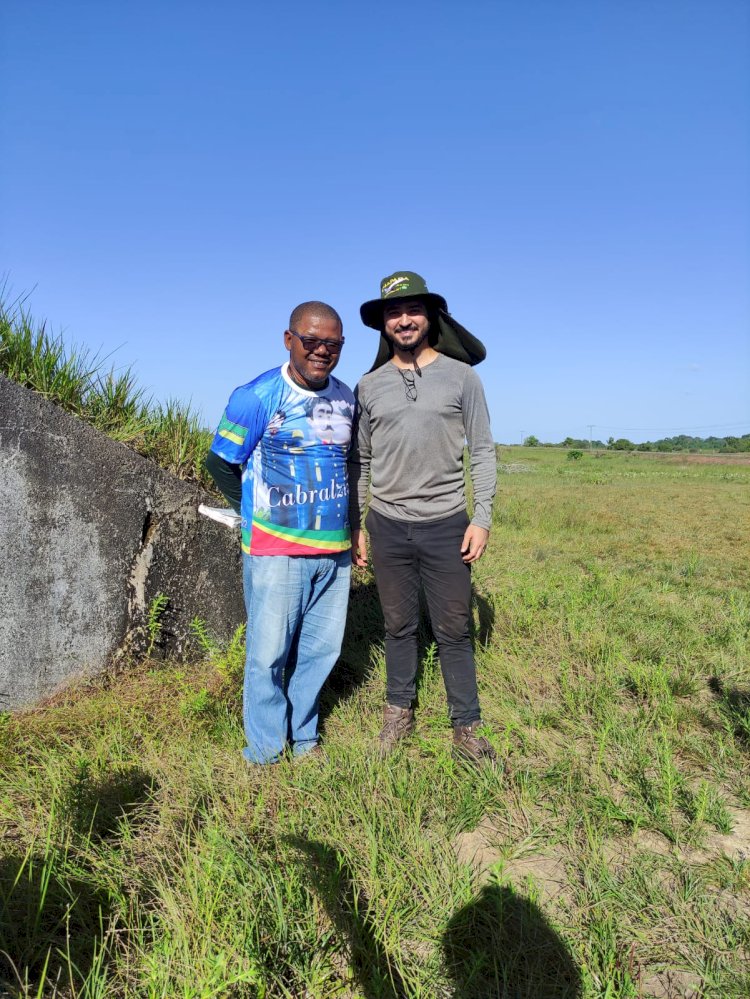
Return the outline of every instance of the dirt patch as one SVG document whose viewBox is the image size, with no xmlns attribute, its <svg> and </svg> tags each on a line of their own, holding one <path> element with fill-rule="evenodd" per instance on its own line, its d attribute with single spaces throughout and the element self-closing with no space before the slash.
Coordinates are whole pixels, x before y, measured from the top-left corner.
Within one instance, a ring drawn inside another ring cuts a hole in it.
<svg viewBox="0 0 750 999">
<path fill-rule="evenodd" d="M 668 463 L 701 464 L 740 465 L 750 465 L 750 453 L 739 453 L 735 454 L 716 455 L 696 454 L 686 454 L 665 459 Z"/>
<path fill-rule="evenodd" d="M 533 471 L 532 465 L 522 462 L 513 462 L 511 463 L 498 463 L 498 472 L 508 474 L 514 474 L 525 473 Z"/>
<path fill-rule="evenodd" d="M 725 834 L 714 830 L 707 834 L 705 843 L 699 850 L 685 846 L 677 847 L 661 834 L 653 830 L 647 829 L 636 830 L 630 838 L 609 841 L 604 846 L 604 857 L 609 864 L 625 863 L 634 850 L 642 850 L 663 857 L 676 856 L 690 864 L 701 864 L 709 862 L 722 854 L 732 859 L 744 860 L 750 858 L 750 811 L 730 806 L 729 811 L 733 825 L 732 832 Z"/>
<path fill-rule="evenodd" d="M 649 999 L 700 999 L 702 983 L 701 977 L 692 972 L 673 969 L 669 969 L 652 976 L 643 982 L 641 994 Z"/>
<path fill-rule="evenodd" d="M 517 889 L 526 894 L 529 888 L 530 882 L 539 890 L 539 900 L 543 905 L 552 901 L 565 892 L 568 882 L 565 861 L 565 855 L 546 852 L 509 861 L 503 868 L 503 876 Z"/>
<path fill-rule="evenodd" d="M 611 867 L 618 867 L 629 864 L 635 851 L 644 851 L 662 857 L 671 856 L 674 852 L 674 847 L 665 836 L 652 830 L 646 829 L 637 829 L 631 836 L 608 840 L 602 844 L 602 854 L 607 865 Z"/>
<path fill-rule="evenodd" d="M 727 834 L 713 832 L 708 835 L 703 849 L 692 851 L 688 858 L 691 862 L 700 863 L 710 861 L 719 854 L 723 854 L 732 859 L 744 860 L 750 858 L 750 811 L 737 808 L 728 808 L 734 828 Z"/>
<path fill-rule="evenodd" d="M 501 879 L 526 896 L 531 886 L 538 890 L 540 903 L 544 904 L 554 900 L 564 891 L 568 883 L 566 868 L 566 855 L 562 850 L 555 852 L 550 849 L 541 852 L 505 859 L 501 845 L 502 833 L 486 816 L 474 830 L 460 834 L 454 839 L 453 848 L 459 862 L 472 865 L 480 875 L 485 874 L 493 865 L 501 863 Z"/>
<path fill-rule="evenodd" d="M 718 453 L 665 452 L 653 451 L 644 452 L 638 451 L 630 451 L 627 456 L 642 461 L 673 465 L 686 464 L 712 464 L 745 466 L 750 464 L 750 452 Z M 593 456 L 600 459 L 606 452 L 599 451 Z"/>
<path fill-rule="evenodd" d="M 666 837 L 659 833 L 652 830 L 640 829 L 634 833 L 632 840 L 635 848 L 647 851 L 655 854 L 659 856 L 671 856 L 675 848 Z"/>
<path fill-rule="evenodd" d="M 460 833 L 455 838 L 452 845 L 457 858 L 460 863 L 473 865 L 480 873 L 484 873 L 491 866 L 502 859 L 499 844 L 502 837 L 501 831 L 494 825 L 490 818 L 485 816 L 474 830 Z"/>
</svg>

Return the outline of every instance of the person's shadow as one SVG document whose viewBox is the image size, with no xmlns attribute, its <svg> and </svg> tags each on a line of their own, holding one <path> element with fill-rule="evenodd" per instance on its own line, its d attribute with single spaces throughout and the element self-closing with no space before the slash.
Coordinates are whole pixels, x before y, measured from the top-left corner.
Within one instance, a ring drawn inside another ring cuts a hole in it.
<svg viewBox="0 0 750 999">
<path fill-rule="evenodd" d="M 46 840 L 26 849 L 20 847 L 0 857 L 0 995 L 30 995 L 23 983 L 26 979 L 40 995 L 45 980 L 53 992 L 60 982 L 76 990 L 87 977 L 103 945 L 112 902 L 110 895 L 79 855 L 77 843 L 108 843 L 111 849 L 117 849 L 122 819 L 137 820 L 139 810 L 145 810 L 156 786 L 153 776 L 138 766 L 115 768 L 102 775 L 92 774 L 84 766 L 74 775 L 58 802 L 57 826 L 52 826 Z"/>
<path fill-rule="evenodd" d="M 453 982 L 455 999 L 577 999 L 581 994 L 580 974 L 564 943 L 535 904 L 509 887 L 491 884 L 484 886 L 477 897 L 451 916 L 443 936 L 443 950 L 446 968 Z"/>
<path fill-rule="evenodd" d="M 441 942 L 445 968 L 452 983 L 452 999 L 577 999 L 581 994 L 580 974 L 565 945 L 536 905 L 509 887 L 492 884 L 482 888 L 476 898 L 454 913 L 448 921 Z M 364 999 L 407 999 L 421 991 L 417 985 L 412 988 L 399 970 L 397 960 L 389 953 L 368 899 L 339 851 L 325 844 L 291 835 L 285 839 L 308 860 L 310 888 L 319 895 L 338 936 L 345 944 L 350 965 Z"/>
<path fill-rule="evenodd" d="M 485 646 L 489 643 L 494 629 L 495 617 L 494 604 L 472 586 L 472 604 L 475 611 L 472 615 L 471 623 L 472 629 L 472 639 L 473 643 Z"/>
<path fill-rule="evenodd" d="M 46 854 L 13 853 L 0 858 L 0 996 L 29 996 L 23 984 L 27 980 L 34 994 L 42 994 L 41 981 L 53 987 L 58 983 L 68 983 L 72 973 L 76 987 L 81 984 L 90 970 L 101 946 L 110 911 L 110 901 L 106 891 L 93 885 L 92 880 L 71 875 L 67 870 L 68 858 L 50 848 Z"/>
<path fill-rule="evenodd" d="M 350 595 L 345 633 L 339 658 L 322 691 L 320 706 L 321 723 L 332 712 L 338 703 L 346 701 L 362 685 L 367 682 L 373 670 L 372 644 L 383 641 L 384 633 L 383 619 L 374 578 L 368 573 L 362 578 L 354 576 Z"/>
<path fill-rule="evenodd" d="M 322 843 L 295 836 L 288 836 L 284 839 L 307 859 L 310 888 L 321 898 L 338 937 L 345 944 L 348 961 L 364 999 L 407 999 L 411 994 L 381 939 L 368 899 L 340 852 Z"/>
</svg>

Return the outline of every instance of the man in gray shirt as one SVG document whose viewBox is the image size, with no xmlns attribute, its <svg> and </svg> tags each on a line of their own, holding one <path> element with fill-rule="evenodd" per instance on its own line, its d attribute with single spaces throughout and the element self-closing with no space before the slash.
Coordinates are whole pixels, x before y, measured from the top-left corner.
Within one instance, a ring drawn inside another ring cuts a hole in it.
<svg viewBox="0 0 750 999">
<path fill-rule="evenodd" d="M 400 271 L 382 280 L 381 297 L 361 305 L 362 321 L 382 334 L 374 367 L 359 381 L 357 430 L 350 453 L 350 516 L 354 565 L 366 566 L 368 558 L 362 516 L 366 505 L 373 566 L 385 620 L 387 689 L 380 743 L 383 754 L 413 733 L 420 581 L 423 587 L 440 660 L 454 732 L 454 755 L 478 763 L 496 759 L 490 742 L 476 730 L 482 725 L 470 635 L 471 564 L 481 557 L 487 545 L 496 480 L 495 450 L 483 388 L 471 366 L 485 358 L 484 346 L 448 314 L 444 297 L 429 292 L 423 279 L 413 272 Z M 468 443 L 475 513 L 469 522 L 464 492 L 463 449 Z"/>
</svg>

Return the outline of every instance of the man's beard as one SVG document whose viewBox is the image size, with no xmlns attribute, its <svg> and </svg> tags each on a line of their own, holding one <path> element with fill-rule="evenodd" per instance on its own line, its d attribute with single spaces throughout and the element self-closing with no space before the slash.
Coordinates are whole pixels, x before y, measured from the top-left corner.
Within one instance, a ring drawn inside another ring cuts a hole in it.
<svg viewBox="0 0 750 999">
<path fill-rule="evenodd" d="M 413 344 L 407 346 L 403 346 L 397 343 L 394 335 L 392 343 L 396 345 L 400 351 L 410 353 L 412 354 L 415 373 L 421 377 L 421 370 L 416 359 L 415 352 L 429 335 L 429 326 L 418 338 Z M 412 332 L 410 331 L 401 331 L 404 332 Z"/>
</svg>

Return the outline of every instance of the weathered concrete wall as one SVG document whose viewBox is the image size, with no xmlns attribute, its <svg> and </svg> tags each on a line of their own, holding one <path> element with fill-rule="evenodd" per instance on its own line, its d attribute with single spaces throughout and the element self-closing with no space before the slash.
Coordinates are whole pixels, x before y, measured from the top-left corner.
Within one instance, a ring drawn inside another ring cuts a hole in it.
<svg viewBox="0 0 750 999">
<path fill-rule="evenodd" d="M 161 620 L 160 649 L 179 656 L 191 649 L 190 621 L 198 615 L 217 639 L 227 639 L 244 619 L 239 534 L 198 515 L 197 504 L 211 501 L 201 488 L 181 481 L 32 392 L 0 375 L 0 710 L 30 704 L 76 674 L 103 670 L 114 658 L 146 647 L 145 623 L 150 605 L 160 591 L 170 600 Z"/>
</svg>

